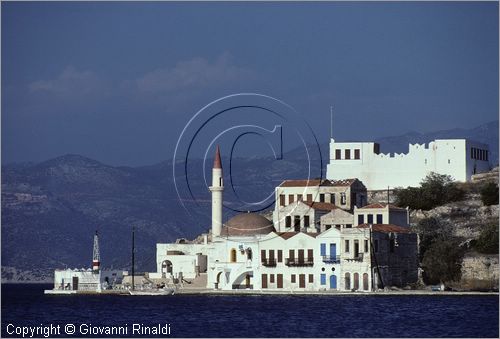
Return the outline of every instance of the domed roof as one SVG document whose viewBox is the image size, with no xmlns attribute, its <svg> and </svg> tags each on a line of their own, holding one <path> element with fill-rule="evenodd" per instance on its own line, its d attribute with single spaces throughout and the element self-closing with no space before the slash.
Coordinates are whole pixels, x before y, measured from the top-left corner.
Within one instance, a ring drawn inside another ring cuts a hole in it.
<svg viewBox="0 0 500 339">
<path fill-rule="evenodd" d="M 275 231 L 275 229 L 272 222 L 263 216 L 258 214 L 250 213 L 243 213 L 235 216 L 223 225 L 221 235 L 224 236 L 247 236 L 263 234 L 262 235 Z"/>
</svg>

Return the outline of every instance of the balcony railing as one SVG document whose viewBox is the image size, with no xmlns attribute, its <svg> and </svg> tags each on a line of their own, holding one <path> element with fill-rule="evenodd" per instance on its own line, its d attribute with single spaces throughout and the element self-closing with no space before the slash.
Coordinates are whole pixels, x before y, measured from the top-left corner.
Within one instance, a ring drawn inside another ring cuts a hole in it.
<svg viewBox="0 0 500 339">
<path fill-rule="evenodd" d="M 286 265 L 289 266 L 312 266 L 314 265 L 314 261 L 313 258 L 300 258 L 302 259 L 296 258 L 287 258 L 285 262 Z"/>
<path fill-rule="evenodd" d="M 322 261 L 325 263 L 340 263 L 340 255 L 335 255 L 337 256 L 322 256 Z"/>
<path fill-rule="evenodd" d="M 270 267 L 275 267 L 277 264 L 276 259 L 262 259 L 262 261 L 261 261 L 263 266 Z"/>
</svg>

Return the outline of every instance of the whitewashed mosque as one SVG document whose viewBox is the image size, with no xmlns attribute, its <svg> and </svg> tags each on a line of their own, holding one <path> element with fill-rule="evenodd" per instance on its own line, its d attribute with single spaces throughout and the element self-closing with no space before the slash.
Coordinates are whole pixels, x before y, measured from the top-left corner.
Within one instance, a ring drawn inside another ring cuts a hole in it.
<svg viewBox="0 0 500 339">
<path fill-rule="evenodd" d="M 232 290 L 236 289 L 298 291 L 372 291 L 386 287 L 405 287 L 418 281 L 418 238 L 409 228 L 409 211 L 389 204 L 367 204 L 367 189 L 359 177 L 370 184 L 372 189 L 384 188 L 391 177 L 399 180 L 396 184 L 414 186 L 431 171 L 452 175 L 457 180 L 467 181 L 472 173 L 489 170 L 487 146 L 462 140 L 436 140 L 426 148 L 422 145 L 410 145 L 410 154 L 393 157 L 378 154 L 378 145 L 373 143 L 336 143 L 332 138 L 331 147 L 332 158 L 328 170 L 328 180 L 286 180 L 275 189 L 276 203 L 272 221 L 259 214 L 245 213 L 237 215 L 223 223 L 222 214 L 224 185 L 220 152 L 217 146 L 212 173 L 212 233 L 202 235 L 197 242 L 189 242 L 183 239 L 171 244 L 157 244 L 157 272 L 149 274 L 149 278 L 195 284 L 210 289 Z M 419 160 L 423 163 L 417 169 L 410 162 Z M 392 167 L 393 161 L 401 164 Z M 357 178 L 347 179 L 350 175 Z"/>
</svg>

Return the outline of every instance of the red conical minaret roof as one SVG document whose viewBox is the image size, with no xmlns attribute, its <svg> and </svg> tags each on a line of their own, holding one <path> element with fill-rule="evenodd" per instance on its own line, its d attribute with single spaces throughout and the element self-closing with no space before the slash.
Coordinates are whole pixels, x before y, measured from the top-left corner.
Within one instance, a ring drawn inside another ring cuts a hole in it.
<svg viewBox="0 0 500 339">
<path fill-rule="evenodd" d="M 222 166 L 220 154 L 220 149 L 218 144 L 216 148 L 216 153 L 215 155 L 213 168 L 221 168 L 222 170 Z"/>
</svg>

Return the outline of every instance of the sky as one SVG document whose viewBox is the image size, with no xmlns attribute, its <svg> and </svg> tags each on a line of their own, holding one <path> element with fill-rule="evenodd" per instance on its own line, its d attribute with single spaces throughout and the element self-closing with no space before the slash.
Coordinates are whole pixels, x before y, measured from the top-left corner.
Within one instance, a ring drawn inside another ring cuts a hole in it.
<svg viewBox="0 0 500 339">
<path fill-rule="evenodd" d="M 367 140 L 414 131 L 423 132 L 455 128 L 470 128 L 498 119 L 499 65 L 498 2 L 420 2 L 225 3 L 152 3 L 118 2 L 48 3 L 2 2 L 1 145 L 3 163 L 31 161 L 37 162 L 69 153 L 83 155 L 108 164 L 135 166 L 152 164 L 173 158 L 177 142 L 184 128 L 196 112 L 216 99 L 240 92 L 261 93 L 283 101 L 299 114 L 320 142 L 328 141 L 330 133 L 330 105 L 334 113 L 334 136 L 337 141 Z M 262 150 L 251 137 L 245 144 L 248 156 L 261 154 Z M 232 121 L 249 124 L 257 114 L 246 111 Z M 287 135 L 284 150 L 296 147 L 300 141 Z M 280 122 L 269 121 L 263 125 L 270 129 Z"/>
</svg>

